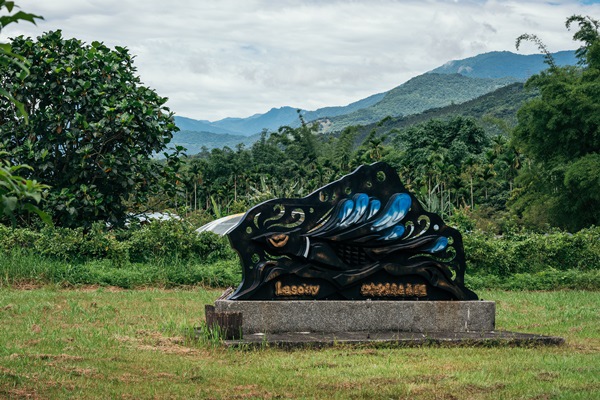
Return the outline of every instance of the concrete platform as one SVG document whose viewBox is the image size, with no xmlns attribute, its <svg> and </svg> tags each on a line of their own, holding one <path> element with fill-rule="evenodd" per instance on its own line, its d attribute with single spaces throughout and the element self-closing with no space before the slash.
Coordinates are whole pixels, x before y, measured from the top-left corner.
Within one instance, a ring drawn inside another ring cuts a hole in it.
<svg viewBox="0 0 600 400">
<path fill-rule="evenodd" d="M 414 332 L 430 334 L 436 332 L 454 333 L 459 332 L 492 332 L 495 328 L 495 302 L 489 301 L 351 301 L 244 301 L 216 300 L 215 305 L 215 312 L 241 312 L 243 316 L 243 337 L 256 333 L 272 334 L 296 332 L 317 332 L 321 334 L 334 334 L 354 332 Z"/>
<path fill-rule="evenodd" d="M 286 349 L 305 348 L 319 348 L 337 346 L 377 347 L 421 347 L 425 346 L 440 347 L 460 346 L 481 347 L 507 346 L 512 347 L 555 346 L 564 344 L 564 339 L 560 337 L 547 336 L 510 332 L 493 331 L 489 332 L 457 332 L 453 333 L 441 332 L 427 334 L 414 332 L 389 332 L 369 333 L 363 332 L 325 333 L 293 332 L 274 334 L 265 334 L 261 333 L 245 335 L 242 340 L 227 340 L 222 343 L 227 347 L 246 348 L 254 348 L 273 347 Z"/>
</svg>

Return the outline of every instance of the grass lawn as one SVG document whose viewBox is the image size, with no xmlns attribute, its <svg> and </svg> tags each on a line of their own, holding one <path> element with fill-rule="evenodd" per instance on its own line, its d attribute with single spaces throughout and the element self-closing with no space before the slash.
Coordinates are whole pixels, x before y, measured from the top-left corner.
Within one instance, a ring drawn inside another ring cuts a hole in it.
<svg viewBox="0 0 600 400">
<path fill-rule="evenodd" d="M 0 292 L 0 398 L 72 398 L 85 399 L 206 398 L 223 399 L 320 398 L 357 399 L 508 399 L 519 398 L 542 399 L 600 399 L 600 292 L 573 291 L 523 292 L 479 291 L 480 298 L 497 301 L 497 329 L 562 336 L 568 343 L 560 347 L 520 348 L 362 348 L 342 347 L 320 350 L 285 351 L 276 349 L 246 350 L 225 349 L 193 340 L 191 330 L 203 320 L 204 304 L 213 302 L 220 292 L 201 290 L 113 290 L 109 288 L 83 288 L 75 290 L 40 288 L 30 290 L 2 288 Z"/>
</svg>

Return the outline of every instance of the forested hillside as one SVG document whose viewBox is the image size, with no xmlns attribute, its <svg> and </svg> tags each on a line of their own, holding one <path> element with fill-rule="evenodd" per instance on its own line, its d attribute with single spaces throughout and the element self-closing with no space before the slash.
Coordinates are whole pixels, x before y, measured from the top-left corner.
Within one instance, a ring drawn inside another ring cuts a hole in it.
<svg viewBox="0 0 600 400">
<path fill-rule="evenodd" d="M 325 121 L 319 121 L 324 127 L 324 131 L 339 131 L 347 126 L 358 125 L 363 125 L 376 122 L 389 116 L 394 117 L 416 114 L 432 108 L 441 107 L 457 103 L 461 103 L 472 99 L 516 81 L 510 78 L 494 79 L 469 78 L 459 74 L 424 74 L 410 80 L 386 93 L 381 101 L 371 106 L 346 115 L 331 118 Z"/>
<path fill-rule="evenodd" d="M 368 133 L 374 130 L 380 135 L 388 135 L 391 131 L 401 129 L 433 119 L 447 119 L 457 116 L 471 117 L 477 120 L 478 124 L 484 129 L 487 135 L 491 137 L 499 134 L 507 136 L 511 128 L 517 124 L 517 112 L 525 102 L 540 94 L 534 89 L 525 89 L 522 83 L 514 83 L 469 101 L 444 107 L 430 109 L 418 114 L 411 115 L 404 117 L 386 118 L 376 123 L 357 126 L 357 142 L 363 141 Z"/>
</svg>

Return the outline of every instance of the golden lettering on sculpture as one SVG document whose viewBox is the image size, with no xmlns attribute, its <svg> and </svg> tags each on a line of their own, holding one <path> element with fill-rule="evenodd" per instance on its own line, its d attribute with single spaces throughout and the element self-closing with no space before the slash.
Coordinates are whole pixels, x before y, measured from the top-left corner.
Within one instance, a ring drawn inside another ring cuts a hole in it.
<svg viewBox="0 0 600 400">
<path fill-rule="evenodd" d="M 316 296 L 320 289 L 320 285 L 310 285 L 306 284 L 296 285 L 282 285 L 282 283 L 278 281 L 275 285 L 275 296 L 306 296 L 304 295 L 312 296 Z"/>
<path fill-rule="evenodd" d="M 425 284 L 413 284 L 407 283 L 405 286 L 404 284 L 388 283 L 383 284 L 381 283 L 375 284 L 376 283 L 363 284 L 360 291 L 361 295 L 369 297 L 427 297 L 427 288 Z"/>
</svg>

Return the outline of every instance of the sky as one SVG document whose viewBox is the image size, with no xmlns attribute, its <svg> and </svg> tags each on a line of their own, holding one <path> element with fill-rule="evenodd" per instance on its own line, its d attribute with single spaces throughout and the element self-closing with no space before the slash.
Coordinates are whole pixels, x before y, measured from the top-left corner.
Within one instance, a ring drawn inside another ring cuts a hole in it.
<svg viewBox="0 0 600 400">
<path fill-rule="evenodd" d="M 536 34 L 552 52 L 578 48 L 564 21 L 573 14 L 587 15 L 600 20 L 600 1 L 549 1 L 527 0 L 512 1 L 480 0 L 163 0 L 54 0 L 50 1 L 16 0 L 21 9 L 45 17 L 36 26 L 25 22 L 10 25 L 1 33 L 0 42 L 22 34 L 33 37 L 48 31 L 61 29 L 65 38 L 75 37 L 88 43 L 100 41 L 111 47 L 124 45 L 136 56 L 134 64 L 143 83 L 169 99 L 167 105 L 176 115 L 213 121 L 228 117 L 245 117 L 279 107 L 288 106 L 310 110 L 328 106 L 342 106 L 377 93 L 384 92 L 449 61 L 461 59 L 492 51 L 510 51 L 525 54 L 538 53 L 537 47 L 525 42 L 517 52 L 514 40 L 523 33 Z"/>
</svg>

